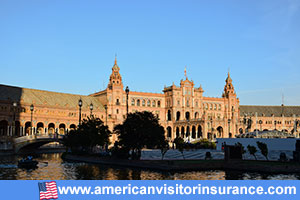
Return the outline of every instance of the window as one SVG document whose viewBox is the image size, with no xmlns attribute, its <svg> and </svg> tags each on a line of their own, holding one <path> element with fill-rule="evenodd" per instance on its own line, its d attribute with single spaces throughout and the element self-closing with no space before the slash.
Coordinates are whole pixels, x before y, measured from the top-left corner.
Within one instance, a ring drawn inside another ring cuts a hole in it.
<svg viewBox="0 0 300 200">
<path fill-rule="evenodd" d="M 117 108 L 116 113 L 119 114 L 119 110 Z"/>
<path fill-rule="evenodd" d="M 214 104 L 214 110 L 217 110 L 217 106 L 218 105 Z"/>
<path fill-rule="evenodd" d="M 170 121 L 171 121 L 171 111 L 169 109 L 167 115 L 167 120 Z"/>
<path fill-rule="evenodd" d="M 177 105 L 180 106 L 180 100 L 177 100 Z"/>
<path fill-rule="evenodd" d="M 190 118 L 190 113 L 188 112 L 186 112 L 186 120 L 189 120 Z"/>
<path fill-rule="evenodd" d="M 189 100 L 187 100 L 186 105 L 188 108 L 189 106 Z"/>
<path fill-rule="evenodd" d="M 156 102 L 154 100 L 152 103 L 152 107 L 156 107 Z"/>
<path fill-rule="evenodd" d="M 221 105 L 219 104 L 218 106 L 218 110 L 221 110 Z"/>
<path fill-rule="evenodd" d="M 137 106 L 140 106 L 140 100 L 138 98 L 137 102 Z"/>
<path fill-rule="evenodd" d="M 180 119 L 180 114 L 179 110 L 176 114 L 176 121 L 179 121 Z"/>
<path fill-rule="evenodd" d="M 198 107 L 198 101 L 196 101 L 195 106 Z"/>
<path fill-rule="evenodd" d="M 142 100 L 142 106 L 145 106 L 145 100 Z"/>
<path fill-rule="evenodd" d="M 212 110 L 212 104 L 210 104 L 210 110 Z"/>
<path fill-rule="evenodd" d="M 135 100 L 133 98 L 131 101 L 131 105 L 134 106 L 135 104 Z"/>
<path fill-rule="evenodd" d="M 116 99 L 116 105 L 120 105 L 119 99 Z"/>
<path fill-rule="evenodd" d="M 161 106 L 161 102 L 159 100 L 157 103 L 158 108 L 159 107 Z"/>
</svg>

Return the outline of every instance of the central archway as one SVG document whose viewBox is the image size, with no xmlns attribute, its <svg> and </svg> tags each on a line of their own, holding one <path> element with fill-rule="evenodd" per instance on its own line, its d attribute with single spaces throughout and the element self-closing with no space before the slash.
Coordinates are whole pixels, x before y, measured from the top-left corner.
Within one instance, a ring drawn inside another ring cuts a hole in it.
<svg viewBox="0 0 300 200">
<path fill-rule="evenodd" d="M 224 138 L 224 133 L 223 135 L 224 132 L 222 127 L 220 126 L 218 127 L 217 128 L 217 137 L 220 138 Z"/>
</svg>

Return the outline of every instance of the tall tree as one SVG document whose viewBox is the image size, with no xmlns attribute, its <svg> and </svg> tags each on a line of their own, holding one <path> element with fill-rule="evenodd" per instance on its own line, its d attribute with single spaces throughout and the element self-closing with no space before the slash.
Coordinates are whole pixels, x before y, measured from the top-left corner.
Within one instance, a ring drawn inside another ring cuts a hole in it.
<svg viewBox="0 0 300 200">
<path fill-rule="evenodd" d="M 257 141 L 257 145 L 260 150 L 262 155 L 266 158 L 267 161 L 268 159 L 268 148 L 266 143 L 261 142 Z"/>
<path fill-rule="evenodd" d="M 118 144 L 122 150 L 131 153 L 131 159 L 140 159 L 141 153 L 142 148 L 160 148 L 160 146 L 166 142 L 164 128 L 160 125 L 157 117 L 153 115 L 153 113 L 146 111 L 141 112 L 129 113 L 125 121 L 121 124 L 117 125 L 114 130 L 118 135 Z"/>
<path fill-rule="evenodd" d="M 254 156 L 255 158 L 256 161 L 257 159 L 257 158 L 255 154 L 257 151 L 256 147 L 251 145 L 248 145 L 247 148 L 250 154 Z"/>
<path fill-rule="evenodd" d="M 72 149 L 72 151 L 83 152 L 91 152 L 93 148 L 97 145 L 104 146 L 109 144 L 109 138 L 111 134 L 107 126 L 105 126 L 101 119 L 93 117 L 88 117 L 87 119 L 83 119 L 82 123 L 79 125 L 77 129 L 69 132 L 64 139 L 64 141 L 67 147 Z"/>
</svg>

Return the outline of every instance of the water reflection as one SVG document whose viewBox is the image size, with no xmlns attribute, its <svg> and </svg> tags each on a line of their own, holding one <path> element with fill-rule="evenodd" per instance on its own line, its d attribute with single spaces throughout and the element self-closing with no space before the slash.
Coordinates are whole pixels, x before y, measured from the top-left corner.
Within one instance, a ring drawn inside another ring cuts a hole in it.
<svg viewBox="0 0 300 200">
<path fill-rule="evenodd" d="M 61 153 L 56 153 L 52 154 L 38 154 L 33 157 L 39 161 L 38 168 L 29 170 L 23 169 L 19 169 L 17 166 L 17 162 L 22 156 L 14 156 L 0 157 L 0 179 L 5 180 L 287 180 L 289 179 L 300 180 L 300 174 L 279 174 L 279 175 L 243 172 L 235 171 L 224 171 L 220 170 L 206 171 L 178 172 L 177 173 L 171 172 L 160 172 L 126 168 L 109 166 L 103 166 L 90 164 L 65 162 L 61 159 Z"/>
</svg>

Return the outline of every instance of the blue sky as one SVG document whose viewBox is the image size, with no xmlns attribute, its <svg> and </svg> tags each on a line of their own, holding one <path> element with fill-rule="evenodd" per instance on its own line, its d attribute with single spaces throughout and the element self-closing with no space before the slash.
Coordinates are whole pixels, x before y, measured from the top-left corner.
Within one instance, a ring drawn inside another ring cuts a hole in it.
<svg viewBox="0 0 300 200">
<path fill-rule="evenodd" d="M 137 1 L 101 1 L 51 0 L 27 1 L 0 0 L 0 62 L 1 76 L 0 83 L 10 85 L 54 91 L 81 94 L 90 94 L 106 87 L 116 53 L 124 84 L 134 91 L 162 92 L 164 85 L 169 86 L 174 82 L 177 86 L 184 77 L 184 67 L 187 66 L 187 75 L 198 86 L 202 85 L 205 96 L 220 97 L 222 93 L 229 68 L 240 103 L 244 105 L 280 105 L 284 93 L 284 104 L 289 105 L 300 105 L 300 0 L 282 0 L 206 1 L 202 0 L 192 1 L 188 0 L 182 1 Z"/>
</svg>

